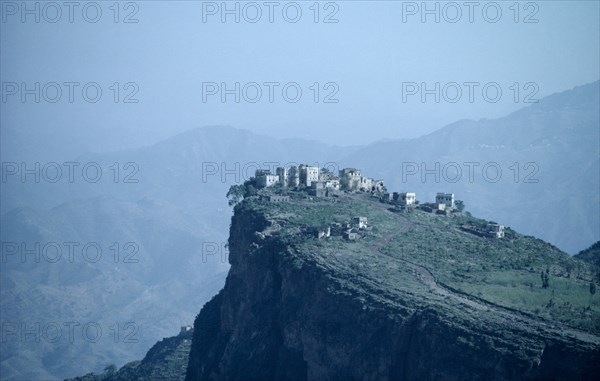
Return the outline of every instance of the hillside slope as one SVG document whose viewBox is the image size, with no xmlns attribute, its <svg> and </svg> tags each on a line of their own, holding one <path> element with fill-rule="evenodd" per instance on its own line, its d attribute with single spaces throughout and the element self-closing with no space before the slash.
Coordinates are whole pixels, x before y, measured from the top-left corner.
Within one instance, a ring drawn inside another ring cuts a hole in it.
<svg viewBox="0 0 600 381">
<path fill-rule="evenodd" d="M 591 379 L 600 372 L 600 296 L 590 296 L 587 286 L 594 275 L 593 269 L 573 259 L 550 244 L 508 229 L 505 239 L 484 238 L 465 231 L 463 226 L 486 222 L 469 216 L 442 216 L 415 210 L 409 213 L 396 213 L 384 204 L 365 195 L 345 195 L 334 199 L 312 198 L 293 193 L 291 202 L 270 203 L 249 197 L 236 207 L 230 230 L 230 271 L 224 289 L 203 307 L 195 322 L 195 330 L 186 380 L 359 380 L 510 380 L 551 379 L 562 380 Z M 317 239 L 311 228 L 347 223 L 355 216 L 367 216 L 370 228 L 361 230 L 359 240 L 351 241 L 333 235 L 330 239 Z M 540 272 L 548 274 L 550 287 L 541 287 Z"/>
<path fill-rule="evenodd" d="M 588 248 L 581 251 L 575 255 L 575 258 L 582 260 L 600 267 L 600 240 L 592 245 Z"/>
<path fill-rule="evenodd" d="M 142 380 L 155 381 L 173 381 L 184 380 L 191 346 L 192 331 L 183 331 L 176 336 L 165 338 L 153 345 L 141 361 L 134 361 L 126 364 L 118 370 L 110 368 L 101 373 L 90 373 L 83 376 L 65 380 L 68 381 L 138 381 Z"/>
</svg>

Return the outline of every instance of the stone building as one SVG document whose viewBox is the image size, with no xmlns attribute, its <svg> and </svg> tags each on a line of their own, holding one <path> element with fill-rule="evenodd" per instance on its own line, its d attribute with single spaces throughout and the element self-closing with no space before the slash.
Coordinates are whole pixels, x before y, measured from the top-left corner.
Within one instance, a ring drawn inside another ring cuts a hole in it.
<svg viewBox="0 0 600 381">
<path fill-rule="evenodd" d="M 335 191 L 339 191 L 340 189 L 340 184 L 339 180 L 331 179 L 333 180 L 327 180 L 323 182 L 325 188 L 330 189 Z"/>
<path fill-rule="evenodd" d="M 364 176 L 362 176 L 360 170 L 353 168 L 343 168 L 339 173 L 340 189 L 342 190 L 354 192 L 354 191 L 373 192 L 381 193 L 385 189 L 383 180 L 377 180 Z"/>
<path fill-rule="evenodd" d="M 358 188 L 360 191 L 367 192 L 371 191 L 373 187 L 373 181 L 372 179 L 367 177 L 361 176 Z"/>
<path fill-rule="evenodd" d="M 280 185 L 283 187 L 287 187 L 288 185 L 288 172 L 286 168 L 282 167 L 277 167 L 276 170 L 276 175 L 278 176 L 279 180 L 278 179 Z"/>
<path fill-rule="evenodd" d="M 361 180 L 361 173 L 359 169 L 353 168 L 346 168 L 339 171 L 340 185 L 340 189 L 350 191 L 354 191 L 358 190 Z"/>
<path fill-rule="evenodd" d="M 504 238 L 505 234 L 504 231 L 504 226 L 499 224 L 493 223 L 489 223 L 487 226 L 489 236 L 497 238 Z"/>
<path fill-rule="evenodd" d="M 358 232 L 357 232 L 353 229 L 349 229 L 345 231 L 344 230 L 343 237 L 344 238 L 348 240 L 354 240 L 358 239 Z"/>
<path fill-rule="evenodd" d="M 299 179 L 300 185 L 307 187 L 311 187 L 312 183 L 319 181 L 319 167 L 309 166 L 303 164 L 299 166 Z"/>
<path fill-rule="evenodd" d="M 324 184 L 324 187 L 330 189 L 337 190 L 335 191 L 340 190 L 340 181 L 339 177 L 334 175 L 334 174 L 327 172 L 322 172 L 320 173 L 319 174 L 319 182 Z"/>
<path fill-rule="evenodd" d="M 393 201 L 399 205 L 403 206 L 414 205 L 416 201 L 416 193 L 412 192 L 394 192 L 393 195 Z"/>
<path fill-rule="evenodd" d="M 328 225 L 327 227 L 318 228 L 314 230 L 315 232 L 315 236 L 319 239 L 325 238 L 329 238 L 331 235 L 331 229 Z"/>
<path fill-rule="evenodd" d="M 373 180 L 372 191 L 379 193 L 384 192 L 385 188 L 384 183 L 385 182 L 381 179 L 377 180 Z"/>
<path fill-rule="evenodd" d="M 317 197 L 325 197 L 328 195 L 327 188 L 325 188 L 324 183 L 320 182 L 312 182 L 311 186 L 307 191 L 309 195 Z"/>
<path fill-rule="evenodd" d="M 298 166 L 291 166 L 288 172 L 288 186 L 292 188 L 297 188 L 300 184 L 300 172 Z"/>
<path fill-rule="evenodd" d="M 432 205 L 434 213 L 435 212 L 443 212 L 447 210 L 447 207 L 445 203 L 433 203 Z"/>
<path fill-rule="evenodd" d="M 262 195 L 261 197 L 260 195 L 260 200 L 270 202 L 286 202 L 290 201 L 290 197 L 289 196 L 277 195 Z"/>
<path fill-rule="evenodd" d="M 352 225 L 360 229 L 363 229 L 367 227 L 367 217 L 364 217 L 360 216 L 358 217 L 354 217 L 352 221 Z"/>
<path fill-rule="evenodd" d="M 255 173 L 255 184 L 257 188 L 264 188 L 273 186 L 279 183 L 279 176 L 275 175 L 272 175 L 270 171 L 262 169 L 257 169 Z"/>
<path fill-rule="evenodd" d="M 446 193 L 438 192 L 436 196 L 436 201 L 435 199 L 436 204 L 445 204 L 446 207 L 452 209 L 454 208 L 454 194 L 452 193 Z"/>
</svg>

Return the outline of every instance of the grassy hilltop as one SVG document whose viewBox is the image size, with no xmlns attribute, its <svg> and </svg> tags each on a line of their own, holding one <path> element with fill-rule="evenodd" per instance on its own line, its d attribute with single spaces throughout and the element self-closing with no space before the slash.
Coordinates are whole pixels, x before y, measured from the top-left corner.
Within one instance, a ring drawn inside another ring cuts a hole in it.
<svg viewBox="0 0 600 381">
<path fill-rule="evenodd" d="M 296 247 L 305 255 L 309 254 L 322 262 L 354 273 L 391 293 L 398 291 L 432 296 L 450 290 L 481 301 L 512 309 L 550 321 L 556 321 L 591 332 L 600 333 L 600 292 L 590 293 L 591 283 L 598 284 L 600 271 L 597 267 L 571 257 L 554 246 L 534 237 L 522 235 L 507 227 L 505 237 L 501 239 L 482 237 L 460 228 L 467 225 L 486 225 L 487 221 L 475 218 L 466 213 L 456 213 L 449 215 L 438 215 L 415 209 L 400 211 L 366 194 L 346 194 L 333 198 L 318 198 L 295 192 L 289 192 L 292 198 L 290 202 L 269 203 L 255 198 L 246 199 L 241 207 L 263 212 L 277 225 L 272 232 Z M 369 230 L 360 230 L 359 239 L 351 241 L 338 237 L 319 239 L 311 236 L 312 228 L 322 228 L 336 223 L 345 224 L 358 216 L 368 217 Z M 307 235 L 309 239 L 298 239 L 299 235 Z M 431 281 L 422 280 L 425 276 L 432 277 Z M 299 263 L 307 258 L 298 257 Z"/>
</svg>

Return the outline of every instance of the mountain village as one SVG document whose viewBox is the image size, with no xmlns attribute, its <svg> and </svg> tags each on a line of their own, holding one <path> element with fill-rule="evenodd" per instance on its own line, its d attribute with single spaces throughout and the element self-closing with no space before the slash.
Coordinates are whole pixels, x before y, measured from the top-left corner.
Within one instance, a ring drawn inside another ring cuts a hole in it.
<svg viewBox="0 0 600 381">
<path fill-rule="evenodd" d="M 304 164 L 289 166 L 289 168 L 277 167 L 274 175 L 270 170 L 257 169 L 252 180 L 256 188 L 264 190 L 259 199 L 269 202 L 287 202 L 291 200 L 288 195 L 265 192 L 271 189 L 285 189 L 290 191 L 303 192 L 315 197 L 338 197 L 343 193 L 367 193 L 377 197 L 381 202 L 393 205 L 400 211 L 409 211 L 414 209 L 445 216 L 460 213 L 455 204 L 455 197 L 453 193 L 437 192 L 434 202 L 421 203 L 417 200 L 415 192 L 388 192 L 382 179 L 375 179 L 361 175 L 361 170 L 354 168 L 346 168 L 339 170 L 338 176 L 325 169 Z M 360 236 L 360 232 L 370 228 L 366 217 L 357 216 L 347 224 L 337 224 L 317 229 L 313 232 L 317 238 L 328 238 L 333 235 L 340 235 L 349 240 L 357 240 Z M 486 227 L 466 226 L 461 227 L 464 231 L 484 237 L 493 238 L 504 238 L 504 226 L 496 223 L 489 223 Z"/>
</svg>

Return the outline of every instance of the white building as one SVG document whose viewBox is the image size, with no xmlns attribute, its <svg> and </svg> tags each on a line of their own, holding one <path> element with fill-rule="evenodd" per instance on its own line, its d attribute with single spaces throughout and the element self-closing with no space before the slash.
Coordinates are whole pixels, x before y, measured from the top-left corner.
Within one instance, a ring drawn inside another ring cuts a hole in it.
<svg viewBox="0 0 600 381">
<path fill-rule="evenodd" d="M 360 229 L 363 229 L 367 227 L 367 217 L 354 217 L 352 221 L 352 224 L 356 227 Z"/>
<path fill-rule="evenodd" d="M 325 188 L 336 190 L 339 190 L 340 188 L 340 184 L 339 180 L 333 179 L 329 179 L 331 180 L 327 180 L 323 183 L 325 183 Z"/>
<path fill-rule="evenodd" d="M 323 173 L 322 171 L 320 174 L 319 172 L 319 182 L 324 184 L 323 186 L 328 189 L 339 190 L 340 188 L 340 181 L 339 177 L 336 176 L 331 173 L 327 172 Z"/>
<path fill-rule="evenodd" d="M 504 230 L 504 226 L 499 224 L 491 223 L 487 225 L 488 230 L 488 234 L 496 238 L 504 238 L 505 235 Z"/>
<path fill-rule="evenodd" d="M 257 188 L 261 188 L 270 187 L 275 185 L 279 183 L 279 176 L 271 174 L 269 170 L 257 169 L 255 173 L 255 184 Z"/>
<path fill-rule="evenodd" d="M 445 204 L 446 207 L 452 209 L 454 208 L 454 194 L 452 193 L 446 193 L 438 192 L 436 196 L 436 201 L 434 201 L 438 204 Z"/>
<path fill-rule="evenodd" d="M 320 168 L 306 165 L 300 165 L 299 170 L 300 184 L 306 187 L 311 187 L 312 183 L 319 181 L 319 169 Z"/>
<path fill-rule="evenodd" d="M 398 193 L 394 192 L 394 199 L 398 204 L 403 206 L 414 205 L 416 201 L 416 193 L 410 192 L 400 192 Z"/>
</svg>

